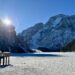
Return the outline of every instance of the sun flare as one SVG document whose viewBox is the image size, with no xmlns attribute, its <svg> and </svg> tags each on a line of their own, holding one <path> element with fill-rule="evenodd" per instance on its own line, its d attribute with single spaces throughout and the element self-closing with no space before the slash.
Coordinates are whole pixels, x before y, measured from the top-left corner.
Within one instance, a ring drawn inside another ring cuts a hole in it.
<svg viewBox="0 0 75 75">
<path fill-rule="evenodd" d="M 12 22 L 10 18 L 6 18 L 2 19 L 3 24 L 7 25 L 8 26 L 12 24 Z"/>
</svg>

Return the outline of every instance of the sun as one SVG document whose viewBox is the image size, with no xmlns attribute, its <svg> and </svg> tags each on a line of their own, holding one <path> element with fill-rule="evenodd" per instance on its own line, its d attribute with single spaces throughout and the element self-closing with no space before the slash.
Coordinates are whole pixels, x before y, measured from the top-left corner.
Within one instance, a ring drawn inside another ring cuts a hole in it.
<svg viewBox="0 0 75 75">
<path fill-rule="evenodd" d="M 11 25 L 12 25 L 12 20 L 9 18 L 6 18 L 2 19 L 3 24 L 8 26 Z"/>
</svg>

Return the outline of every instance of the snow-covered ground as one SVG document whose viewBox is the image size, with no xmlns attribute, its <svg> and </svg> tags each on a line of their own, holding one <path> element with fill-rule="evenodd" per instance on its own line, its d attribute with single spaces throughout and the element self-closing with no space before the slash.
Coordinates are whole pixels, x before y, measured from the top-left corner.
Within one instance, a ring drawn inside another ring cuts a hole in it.
<svg viewBox="0 0 75 75">
<path fill-rule="evenodd" d="M 24 56 L 24 54 L 22 55 L 21 53 L 22 56 L 17 55 L 15 56 L 11 56 L 10 61 L 11 65 L 3 68 L 0 68 L 0 75 L 75 75 L 75 53 L 73 52 L 69 53 L 47 53 L 50 54 L 59 55 L 57 56 L 52 56 L 54 57 L 50 56 L 47 56 L 41 57 L 41 55 L 38 57 L 37 55 L 36 57 L 31 55 L 32 56 Z M 47 54 L 46 52 L 45 54 Z"/>
</svg>

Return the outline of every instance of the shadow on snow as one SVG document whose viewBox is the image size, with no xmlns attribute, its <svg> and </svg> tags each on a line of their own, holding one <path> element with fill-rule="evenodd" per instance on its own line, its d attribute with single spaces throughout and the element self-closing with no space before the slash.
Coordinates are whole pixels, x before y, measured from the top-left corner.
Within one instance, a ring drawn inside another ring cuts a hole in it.
<svg viewBox="0 0 75 75">
<path fill-rule="evenodd" d="M 62 55 L 58 54 L 38 54 L 26 53 L 14 53 L 10 55 L 13 55 L 11 56 L 23 57 L 62 57 Z"/>
</svg>

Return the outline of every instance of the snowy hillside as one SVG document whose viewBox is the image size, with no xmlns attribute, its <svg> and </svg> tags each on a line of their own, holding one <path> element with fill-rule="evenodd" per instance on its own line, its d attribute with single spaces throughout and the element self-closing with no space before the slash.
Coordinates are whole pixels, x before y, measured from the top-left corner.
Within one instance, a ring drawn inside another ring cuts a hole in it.
<svg viewBox="0 0 75 75">
<path fill-rule="evenodd" d="M 70 16 L 61 14 L 54 16 L 49 19 L 48 22 L 47 22 L 44 24 L 40 23 L 42 24 L 38 23 L 39 24 L 32 26 L 34 27 L 28 28 L 28 29 L 23 31 L 20 35 L 24 37 L 22 38 L 26 41 L 24 42 L 27 42 L 29 47 L 35 49 L 40 47 L 43 48 L 47 48 L 51 50 L 58 50 L 65 46 L 66 45 L 70 42 L 74 40 L 75 38 L 75 16 L 74 15 Z"/>
</svg>

